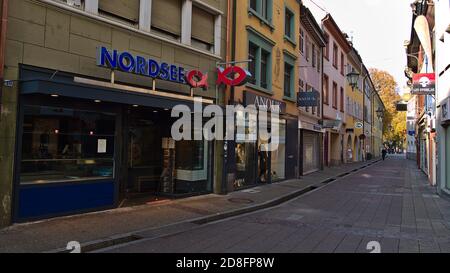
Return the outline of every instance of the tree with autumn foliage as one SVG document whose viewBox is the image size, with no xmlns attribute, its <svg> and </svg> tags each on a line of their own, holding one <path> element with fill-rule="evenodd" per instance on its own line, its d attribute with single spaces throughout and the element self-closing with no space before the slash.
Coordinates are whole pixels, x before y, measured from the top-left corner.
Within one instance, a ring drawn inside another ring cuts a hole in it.
<svg viewBox="0 0 450 273">
<path fill-rule="evenodd" d="M 383 119 L 383 137 L 386 143 L 392 141 L 394 147 L 405 148 L 406 128 L 406 112 L 400 112 L 396 110 L 396 104 L 402 100 L 399 94 L 396 92 L 397 84 L 393 76 L 388 73 L 388 72 L 376 69 L 370 69 L 370 75 L 375 87 L 376 87 L 383 102 L 386 108 Z"/>
</svg>

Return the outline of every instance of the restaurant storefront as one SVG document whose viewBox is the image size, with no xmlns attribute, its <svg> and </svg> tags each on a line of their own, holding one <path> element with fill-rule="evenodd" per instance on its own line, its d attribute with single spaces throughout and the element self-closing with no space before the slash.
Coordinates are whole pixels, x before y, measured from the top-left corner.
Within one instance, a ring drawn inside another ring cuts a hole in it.
<svg viewBox="0 0 450 273">
<path fill-rule="evenodd" d="M 124 86 L 90 78 L 84 78 L 77 75 L 36 67 L 20 65 L 21 82 L 20 86 L 16 160 L 14 190 L 15 201 L 14 212 L 14 221 L 19 222 L 117 207 L 127 203 L 133 204 L 133 200 L 140 197 L 147 202 L 162 198 L 175 198 L 212 192 L 213 183 L 212 179 L 214 152 L 213 141 L 199 140 L 187 140 L 173 141 L 171 134 L 171 126 L 179 117 L 171 117 L 171 108 L 181 104 L 193 109 L 194 98 L 187 95 L 148 91 L 130 86 Z M 203 99 L 203 105 L 212 104 L 213 99 Z"/>
<path fill-rule="evenodd" d="M 4 50 L 4 80 L 0 100 L 0 171 L 2 178 L 0 185 L 0 228 L 16 222 L 23 222 L 125 206 L 139 205 L 165 198 L 176 198 L 212 192 L 221 193 L 221 177 L 213 172 L 222 173 L 223 150 L 221 141 L 190 140 L 173 137 L 170 127 L 182 117 L 170 117 L 178 105 L 184 106 L 183 115 L 192 117 L 195 101 L 201 99 L 202 110 L 209 105 L 223 107 L 225 103 L 224 86 L 235 82 L 228 76 L 244 72 L 232 67 L 218 72 L 218 62 L 225 62 L 226 32 L 227 9 L 217 1 L 213 3 L 187 0 L 185 5 L 178 1 L 152 0 L 130 5 L 125 1 L 77 1 L 47 1 L 15 0 L 9 2 Z M 182 17 L 193 19 L 181 22 Z"/>
</svg>

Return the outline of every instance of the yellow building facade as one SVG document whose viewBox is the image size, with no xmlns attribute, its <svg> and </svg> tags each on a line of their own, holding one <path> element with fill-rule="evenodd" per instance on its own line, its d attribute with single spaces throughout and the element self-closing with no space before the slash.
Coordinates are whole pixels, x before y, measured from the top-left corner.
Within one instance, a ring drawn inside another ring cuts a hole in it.
<svg viewBox="0 0 450 273">
<path fill-rule="evenodd" d="M 345 162 L 357 162 L 363 159 L 363 142 L 360 136 L 363 135 L 363 78 L 359 77 L 358 81 L 356 86 L 352 87 L 348 81 L 346 83 L 346 133 L 344 139 L 345 154 L 344 158 Z M 353 48 L 348 55 L 347 73 L 355 72 L 362 76 L 361 67 L 363 67 L 362 60 L 357 51 Z"/>
<path fill-rule="evenodd" d="M 273 106 L 279 106 L 280 138 L 280 145 L 276 151 L 268 152 L 262 152 L 261 145 L 265 143 L 258 138 L 255 142 L 245 142 L 238 139 L 233 143 L 228 143 L 228 150 L 227 180 L 228 190 L 234 190 L 260 183 L 265 183 L 298 177 L 298 112 L 296 100 L 299 86 L 298 62 L 300 13 L 300 1 L 294 0 L 254 0 L 244 1 L 233 1 L 234 5 L 233 32 L 230 43 L 231 50 L 229 59 L 236 63 L 226 64 L 239 66 L 248 70 L 252 75 L 250 81 L 244 86 L 234 87 L 227 91 L 227 100 L 228 104 L 248 106 L 253 105 L 259 109 L 264 108 L 274 110 Z"/>
</svg>

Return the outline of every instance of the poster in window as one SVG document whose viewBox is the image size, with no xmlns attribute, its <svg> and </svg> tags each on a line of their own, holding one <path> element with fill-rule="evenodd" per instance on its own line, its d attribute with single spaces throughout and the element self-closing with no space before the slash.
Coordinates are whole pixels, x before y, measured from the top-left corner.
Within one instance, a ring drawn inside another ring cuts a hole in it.
<svg viewBox="0 0 450 273">
<path fill-rule="evenodd" d="M 106 153 L 107 151 L 107 140 L 105 139 L 98 139 L 98 142 L 97 153 Z"/>
</svg>

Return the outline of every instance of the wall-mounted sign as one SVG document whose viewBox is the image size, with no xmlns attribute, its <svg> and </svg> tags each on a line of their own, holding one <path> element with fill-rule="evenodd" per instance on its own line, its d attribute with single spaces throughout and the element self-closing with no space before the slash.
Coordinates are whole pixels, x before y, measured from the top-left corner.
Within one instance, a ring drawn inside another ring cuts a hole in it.
<svg viewBox="0 0 450 273">
<path fill-rule="evenodd" d="M 297 107 L 314 107 L 319 106 L 320 98 L 320 94 L 319 92 L 314 90 L 315 91 L 309 92 L 299 92 L 297 96 Z"/>
<path fill-rule="evenodd" d="M 364 126 L 362 122 L 356 122 L 355 124 L 355 128 L 358 129 L 362 129 Z"/>
<path fill-rule="evenodd" d="M 277 112 L 281 114 L 286 113 L 286 103 L 268 97 L 257 95 L 251 92 L 245 91 L 244 94 L 244 102 L 245 106 L 252 105 L 254 105 L 257 109 L 264 110 L 270 112 Z"/>
<path fill-rule="evenodd" d="M 435 93 L 435 74 L 433 73 L 428 73 L 426 74 L 415 74 L 413 77 L 413 89 L 411 90 L 411 94 L 414 95 L 434 95 Z"/>
<path fill-rule="evenodd" d="M 106 47 L 97 47 L 97 66 L 106 67 L 115 70 L 119 70 L 125 72 L 159 79 L 183 84 L 187 83 L 185 79 L 186 72 L 184 68 L 179 66 L 173 65 L 166 63 L 160 63 L 155 60 L 146 58 L 139 56 L 135 56 L 128 52 L 120 52 L 116 50 L 109 51 Z"/>
<path fill-rule="evenodd" d="M 205 90 L 209 89 L 208 88 L 208 74 L 203 74 L 201 71 L 193 70 L 188 73 L 187 72 L 186 79 L 187 83 L 193 88 L 201 88 Z"/>
<path fill-rule="evenodd" d="M 141 56 L 135 56 L 128 52 L 120 52 L 116 50 L 111 51 L 104 47 L 97 47 L 97 65 L 99 66 L 134 74 L 150 77 L 154 79 L 159 79 L 182 84 L 187 84 L 194 88 L 208 89 L 208 73 L 195 70 L 186 71 L 183 67 L 162 62 L 162 64 L 152 59 L 148 59 Z M 217 68 L 217 85 L 241 86 L 247 83 L 251 77 L 251 73 L 243 68 L 235 66 L 231 66 L 224 69 L 222 68 Z"/>
</svg>

